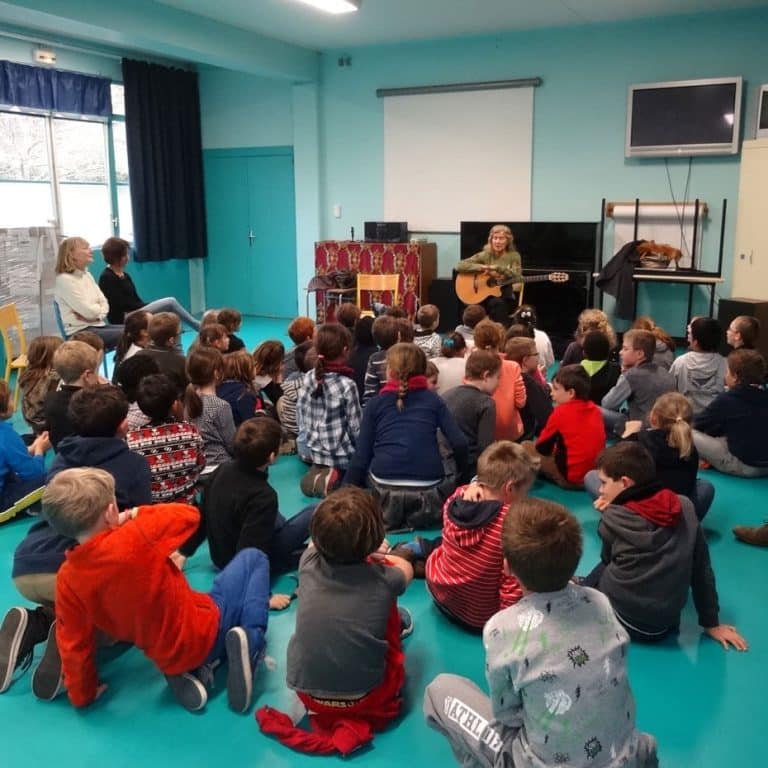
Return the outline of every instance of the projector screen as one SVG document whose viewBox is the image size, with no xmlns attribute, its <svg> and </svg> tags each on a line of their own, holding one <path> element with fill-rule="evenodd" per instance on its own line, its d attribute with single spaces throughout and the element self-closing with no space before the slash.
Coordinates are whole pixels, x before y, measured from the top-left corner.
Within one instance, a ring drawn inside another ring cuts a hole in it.
<svg viewBox="0 0 768 768">
<path fill-rule="evenodd" d="M 509 89 L 384 97 L 384 219 L 408 221 L 410 231 L 435 232 L 458 232 L 461 220 L 530 221 L 533 114 L 533 87 Z"/>
</svg>

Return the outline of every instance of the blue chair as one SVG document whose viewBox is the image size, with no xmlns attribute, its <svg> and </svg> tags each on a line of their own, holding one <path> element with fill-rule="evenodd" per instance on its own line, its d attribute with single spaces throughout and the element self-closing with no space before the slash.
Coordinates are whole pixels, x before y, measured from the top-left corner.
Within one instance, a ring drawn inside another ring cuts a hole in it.
<svg viewBox="0 0 768 768">
<path fill-rule="evenodd" d="M 67 340 L 68 336 L 66 332 L 58 303 L 54 298 L 53 303 L 53 309 L 54 315 L 60 334 L 63 339 Z M 108 368 L 106 356 L 106 351 L 103 358 L 103 364 L 104 376 L 108 378 Z"/>
</svg>

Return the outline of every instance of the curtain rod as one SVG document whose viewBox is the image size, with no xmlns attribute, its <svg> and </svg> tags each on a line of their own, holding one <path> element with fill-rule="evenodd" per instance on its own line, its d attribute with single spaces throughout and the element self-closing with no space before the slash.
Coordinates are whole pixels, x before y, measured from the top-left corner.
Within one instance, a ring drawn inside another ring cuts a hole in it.
<svg viewBox="0 0 768 768">
<path fill-rule="evenodd" d="M 469 91 L 494 90 L 527 87 L 538 87 L 543 83 L 542 78 L 538 77 L 469 83 L 459 83 L 439 85 L 416 86 L 395 88 L 384 88 L 376 90 L 376 96 L 380 98 L 395 96 L 430 94 Z"/>
</svg>

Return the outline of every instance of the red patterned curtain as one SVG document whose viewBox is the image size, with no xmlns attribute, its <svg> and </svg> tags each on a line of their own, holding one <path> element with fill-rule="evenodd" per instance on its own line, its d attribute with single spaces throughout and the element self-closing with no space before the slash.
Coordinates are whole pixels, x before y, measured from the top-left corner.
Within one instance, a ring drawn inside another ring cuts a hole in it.
<svg viewBox="0 0 768 768">
<path fill-rule="evenodd" d="M 412 319 L 416 313 L 420 288 L 420 245 L 415 243 L 374 243 L 343 241 L 322 241 L 315 244 L 315 275 L 323 275 L 342 270 L 349 270 L 356 274 L 396 274 L 400 275 L 398 303 Z M 336 304 L 324 291 L 317 291 L 317 323 L 333 321 Z M 370 309 L 374 300 L 391 306 L 394 298 L 390 292 L 373 293 L 363 293 L 361 299 L 362 309 Z"/>
</svg>

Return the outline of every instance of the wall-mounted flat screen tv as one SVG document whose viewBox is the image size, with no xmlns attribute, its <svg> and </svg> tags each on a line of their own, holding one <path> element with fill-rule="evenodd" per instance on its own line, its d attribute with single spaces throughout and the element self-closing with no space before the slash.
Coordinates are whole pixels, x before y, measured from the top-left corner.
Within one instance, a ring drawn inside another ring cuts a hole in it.
<svg viewBox="0 0 768 768">
<path fill-rule="evenodd" d="M 739 150 L 742 91 L 742 77 L 668 82 L 629 86 L 628 98 L 625 157 L 659 157 L 701 155 L 736 154 Z"/>
</svg>

